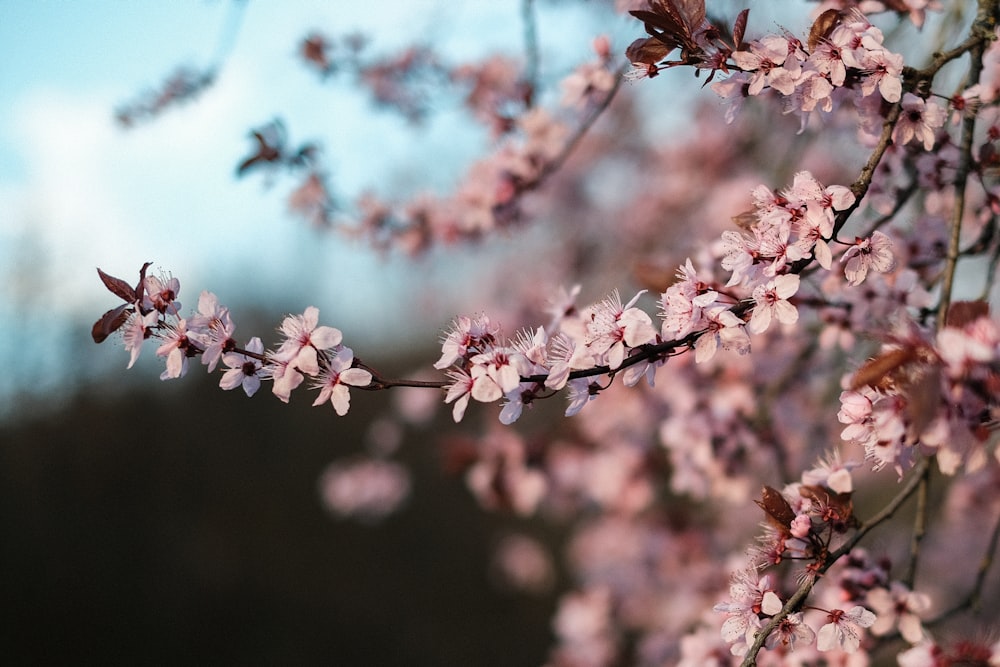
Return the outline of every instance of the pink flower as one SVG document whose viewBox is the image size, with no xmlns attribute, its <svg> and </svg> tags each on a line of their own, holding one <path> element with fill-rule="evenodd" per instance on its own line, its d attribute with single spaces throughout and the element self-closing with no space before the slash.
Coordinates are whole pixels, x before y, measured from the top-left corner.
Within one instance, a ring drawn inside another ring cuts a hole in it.
<svg viewBox="0 0 1000 667">
<path fill-rule="evenodd" d="M 753 293 L 753 298 L 756 303 L 748 327 L 751 332 L 756 334 L 763 333 L 769 326 L 773 317 L 783 324 L 791 324 L 796 322 L 798 318 L 798 313 L 795 307 L 786 300 L 797 292 L 800 281 L 799 276 L 794 274 L 786 274 L 777 276 L 766 284 L 757 286 Z"/>
<path fill-rule="evenodd" d="M 695 330 L 704 327 L 703 310 L 716 301 L 719 295 L 710 283 L 700 279 L 689 258 L 684 266 L 680 267 L 676 274 L 679 280 L 672 285 L 661 295 L 660 301 L 661 315 L 664 321 L 660 331 L 665 339 L 680 339 Z"/>
<path fill-rule="evenodd" d="M 371 383 L 373 377 L 369 371 L 359 368 L 352 368 L 353 360 L 353 353 L 350 348 L 342 347 L 329 360 L 325 366 L 318 374 L 314 387 L 320 389 L 320 393 L 313 403 L 313 407 L 329 401 L 339 416 L 346 415 L 349 409 L 349 393 L 348 386 L 364 387 Z"/>
<path fill-rule="evenodd" d="M 163 336 L 164 341 L 156 351 L 157 356 L 166 357 L 166 368 L 160 376 L 161 380 L 180 378 L 187 373 L 187 360 L 192 352 L 191 342 L 188 338 L 185 320 L 181 319 L 175 325 L 167 327 L 167 333 Z"/>
<path fill-rule="evenodd" d="M 130 361 L 127 368 L 131 368 L 139 356 L 142 345 L 145 339 L 150 337 L 154 329 L 158 324 L 160 314 L 157 310 L 152 310 L 143 316 L 137 313 L 132 314 L 123 332 L 123 340 L 125 349 L 131 353 Z"/>
<path fill-rule="evenodd" d="M 275 359 L 272 354 L 269 366 L 270 374 L 274 381 L 272 387 L 272 393 L 283 402 L 288 403 L 290 399 L 290 393 L 304 382 L 304 377 L 291 362 Z"/>
<path fill-rule="evenodd" d="M 725 114 L 726 123 L 731 124 L 734 120 L 748 94 L 747 92 L 750 79 L 749 75 L 743 72 L 737 72 L 729 77 L 711 84 L 711 88 L 728 103 Z"/>
<path fill-rule="evenodd" d="M 609 632 L 611 623 L 611 596 L 608 588 L 600 587 L 581 592 L 568 593 L 562 597 L 553 624 L 556 635 L 565 642 L 588 642 Z"/>
<path fill-rule="evenodd" d="M 756 240 L 738 232 L 730 230 L 726 230 L 721 234 L 724 256 L 721 262 L 721 267 L 725 270 L 733 272 L 726 285 L 728 287 L 751 281 L 760 271 L 760 267 L 756 265 L 757 249 Z"/>
<path fill-rule="evenodd" d="M 817 636 L 817 649 L 822 652 L 839 649 L 852 654 L 859 648 L 863 629 L 872 626 L 876 620 L 875 614 L 861 606 L 856 606 L 846 612 L 839 609 L 831 610 L 827 616 L 828 623 L 821 627 Z"/>
<path fill-rule="evenodd" d="M 446 404 L 454 402 L 452 413 L 455 423 L 459 423 L 462 419 L 469 403 L 474 381 L 471 375 L 465 371 L 460 369 L 455 369 L 447 373 L 449 377 L 453 380 L 452 384 L 448 386 L 445 401 Z"/>
<path fill-rule="evenodd" d="M 241 386 L 248 397 L 252 396 L 260 387 L 260 373 L 262 366 L 261 361 L 253 357 L 249 357 L 240 353 L 230 352 L 222 355 L 222 361 L 228 368 L 220 380 L 219 386 L 224 390 L 230 390 Z M 263 354 L 263 345 L 259 337 L 253 337 L 246 346 L 247 351 L 259 354 Z"/>
<path fill-rule="evenodd" d="M 894 581 L 889 588 L 876 588 L 868 592 L 867 601 L 877 614 L 878 618 L 872 626 L 871 630 L 874 635 L 879 636 L 887 634 L 897 627 L 902 637 L 911 644 L 916 644 L 926 637 L 919 614 L 930 608 L 930 598 L 925 594 L 909 590 L 904 584 Z"/>
<path fill-rule="evenodd" d="M 750 351 L 750 339 L 744 328 L 744 322 L 726 307 L 721 305 L 711 307 L 705 311 L 705 319 L 709 328 L 698 338 L 695 344 L 695 363 L 701 363 L 710 360 L 720 346 L 726 350 L 734 350 L 742 355 Z"/>
<path fill-rule="evenodd" d="M 855 461 L 841 462 L 839 454 L 834 452 L 811 469 L 802 473 L 802 485 L 822 485 L 837 493 L 850 493 L 853 489 L 853 482 L 850 472 L 853 468 L 858 467 L 859 463 Z M 861 414 L 861 421 L 870 411 L 870 402 L 868 402 L 869 412 Z M 864 401 L 868 401 L 864 397 L 860 397 Z"/>
<path fill-rule="evenodd" d="M 815 633 L 809 626 L 802 622 L 802 612 L 796 612 L 785 617 L 774 630 L 764 643 L 767 649 L 772 650 L 780 646 L 785 647 L 788 651 L 793 651 L 797 642 L 807 645 L 811 645 L 815 638 Z"/>
<path fill-rule="evenodd" d="M 507 508 L 522 516 L 532 515 L 545 496 L 548 486 L 545 474 L 527 464 L 527 447 L 524 441 L 511 430 L 498 430 L 481 442 L 478 461 L 466 472 L 466 483 L 483 506 L 490 509 Z"/>
<path fill-rule="evenodd" d="M 593 306 L 587 327 L 588 333 L 588 345 L 596 355 L 606 354 L 607 363 L 611 369 L 618 369 L 624 361 L 627 346 L 632 348 L 655 341 L 657 333 L 648 314 L 633 306 L 644 291 L 640 291 L 623 307 L 617 289 L 604 301 Z"/>
<path fill-rule="evenodd" d="M 567 382 L 569 404 L 565 412 L 565 416 L 572 416 L 576 414 L 590 401 L 596 398 L 599 385 L 587 378 L 577 378 Z"/>
<path fill-rule="evenodd" d="M 286 339 L 273 356 L 276 361 L 282 361 L 306 374 L 315 375 L 319 370 L 317 350 L 328 350 L 340 344 L 342 340 L 342 333 L 337 329 L 327 326 L 318 326 L 319 309 L 313 306 L 306 308 L 303 315 L 289 315 L 283 321 L 280 328 Z"/>
<path fill-rule="evenodd" d="M 742 654 L 746 649 L 745 643 L 752 641 L 753 635 L 761 626 L 760 615 L 772 616 L 781 611 L 783 604 L 774 591 L 772 581 L 769 575 L 760 577 L 755 569 L 744 569 L 734 575 L 730 587 L 731 601 L 714 605 L 714 611 L 729 614 L 722 627 L 721 634 L 724 641 L 733 645 L 731 651 L 737 655 Z"/>
<path fill-rule="evenodd" d="M 585 344 L 579 344 L 576 340 L 561 331 L 551 338 L 550 347 L 548 354 L 551 364 L 545 386 L 551 389 L 558 390 L 563 388 L 569 379 L 570 371 L 590 368 L 596 365 L 596 360 L 590 349 Z"/>
<path fill-rule="evenodd" d="M 503 538 L 497 545 L 492 565 L 496 575 L 502 579 L 502 583 L 513 590 L 530 594 L 543 594 L 550 591 L 555 582 L 555 570 L 552 559 L 542 544 L 527 535 L 513 534 Z"/>
<path fill-rule="evenodd" d="M 869 239 L 856 238 L 854 245 L 846 251 L 841 258 L 841 262 L 846 262 L 845 271 L 845 276 L 850 285 L 856 286 L 864 281 L 869 270 L 884 274 L 895 267 L 895 260 L 891 250 L 892 242 L 888 236 L 879 231 L 875 231 Z"/>
<path fill-rule="evenodd" d="M 829 39 L 821 40 L 816 46 L 810 56 L 809 60 L 816 68 L 818 72 L 829 75 L 830 83 L 834 86 L 839 87 L 844 85 L 847 69 L 843 59 L 842 49 L 847 46 L 851 34 L 847 31 L 840 31 L 834 30 L 831 34 Z"/>
<path fill-rule="evenodd" d="M 461 316 L 455 319 L 451 330 L 445 335 L 442 346 L 442 355 L 433 367 L 440 370 L 456 363 L 460 359 L 476 352 L 485 345 L 494 345 L 499 328 L 491 324 L 489 318 L 484 315 L 473 320 L 466 316 Z"/>
<path fill-rule="evenodd" d="M 923 143 L 924 149 L 930 151 L 935 145 L 935 129 L 942 127 L 946 120 L 946 111 L 933 101 L 927 101 L 911 93 L 907 93 L 903 96 L 902 109 L 892 135 L 893 142 L 899 145 L 904 145 L 915 140 Z"/>
<path fill-rule="evenodd" d="M 326 509 L 339 516 L 355 517 L 368 521 L 380 520 L 397 509 L 408 497 L 410 489 L 410 475 L 406 468 L 394 462 L 375 459 L 362 459 L 357 461 L 332 463 L 323 473 L 319 483 L 321 498 Z"/>
<path fill-rule="evenodd" d="M 198 313 L 192 316 L 188 320 L 189 335 L 205 348 L 202 354 L 202 363 L 208 366 L 208 372 L 214 371 L 217 364 L 223 353 L 233 348 L 236 344 L 232 337 L 235 328 L 231 320 L 228 308 L 219 305 L 216 295 L 204 290 L 199 297 Z"/>
<path fill-rule="evenodd" d="M 476 377 L 476 368 L 482 368 L 487 376 L 494 381 L 500 391 L 504 394 L 514 391 L 520 383 L 520 377 L 531 375 L 533 367 L 524 354 L 505 347 L 497 347 L 472 357 L 471 361 L 474 365 L 472 376 Z M 473 391 L 473 397 L 477 400 L 481 400 Z M 497 396 L 486 401 L 496 400 Z"/>
<path fill-rule="evenodd" d="M 749 44 L 749 50 L 732 53 L 734 62 L 751 76 L 748 92 L 751 96 L 758 95 L 767 84 L 784 95 L 791 95 L 795 88 L 795 82 L 802 69 L 787 39 L 776 35 L 770 35 Z"/>
<path fill-rule="evenodd" d="M 163 314 L 169 313 L 175 315 L 179 312 L 182 303 L 175 301 L 179 293 L 179 279 L 172 277 L 165 277 L 147 276 L 143 284 L 145 295 L 143 299 L 143 309 L 152 308 Z"/>
<path fill-rule="evenodd" d="M 870 50 L 864 66 L 869 75 L 862 80 L 861 89 L 863 95 L 868 96 L 877 88 L 886 102 L 894 103 L 899 101 L 902 90 L 902 75 L 903 59 L 901 55 L 894 54 L 884 49 Z"/>
</svg>

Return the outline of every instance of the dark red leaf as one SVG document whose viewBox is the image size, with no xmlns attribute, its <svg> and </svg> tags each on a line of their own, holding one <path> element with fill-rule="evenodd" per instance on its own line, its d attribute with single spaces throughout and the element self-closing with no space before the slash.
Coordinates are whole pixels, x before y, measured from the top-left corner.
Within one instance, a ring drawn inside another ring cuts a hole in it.
<svg viewBox="0 0 1000 667">
<path fill-rule="evenodd" d="M 104 272 L 99 268 L 97 268 L 98 273 L 102 281 L 109 291 L 128 303 L 134 303 L 137 298 L 137 290 L 133 289 L 130 285 L 123 280 L 109 275 Z"/>
<path fill-rule="evenodd" d="M 895 384 L 900 369 L 918 359 L 918 350 L 911 346 L 902 348 L 892 349 L 864 363 L 855 373 L 851 380 L 850 389 L 855 390 L 868 386 L 878 389 L 885 389 Z"/>
<path fill-rule="evenodd" d="M 108 311 L 92 326 L 92 337 L 95 343 L 101 343 L 111 334 L 118 330 L 127 321 L 129 316 L 132 311 L 130 304 L 122 304 L 116 308 Z"/>
<path fill-rule="evenodd" d="M 811 27 L 808 38 L 807 43 L 809 50 L 812 52 L 820 41 L 827 38 L 836 27 L 841 23 L 843 15 L 840 10 L 834 9 L 828 9 L 819 15 Z"/>
<path fill-rule="evenodd" d="M 704 22 L 706 13 L 704 0 L 650 0 L 649 10 L 634 10 L 629 13 L 643 21 L 647 32 L 670 48 L 681 46 L 686 51 L 698 51 L 698 45 L 694 38 L 695 32 L 699 30 Z"/>
<path fill-rule="evenodd" d="M 742 44 L 748 19 L 749 9 L 743 9 L 737 17 L 734 23 L 733 30 L 734 50 L 739 50 Z"/>
<path fill-rule="evenodd" d="M 790 535 L 791 524 L 795 517 L 795 513 L 788 502 L 780 492 L 770 486 L 764 486 L 762 492 L 762 500 L 754 502 L 764 510 L 769 523 L 783 535 Z"/>
<path fill-rule="evenodd" d="M 678 12 L 683 16 L 688 27 L 691 33 L 699 28 L 704 21 L 706 16 L 706 4 L 705 0 L 664 0 L 667 2 L 673 4 Z"/>
<path fill-rule="evenodd" d="M 634 41 L 626 50 L 626 56 L 631 63 L 640 63 L 648 65 L 653 65 L 661 61 L 672 51 L 674 47 L 669 47 L 662 41 L 654 37 L 640 38 Z"/>
<path fill-rule="evenodd" d="M 243 160 L 237 168 L 237 175 L 242 176 L 249 169 L 261 164 L 277 164 L 284 160 L 286 139 L 284 125 L 277 119 L 268 124 L 250 132 L 255 144 L 255 149 L 253 153 Z"/>
<path fill-rule="evenodd" d="M 672 18 L 658 15 L 651 12 L 636 10 L 629 13 L 644 22 L 647 32 L 653 37 L 661 42 L 670 49 L 687 43 L 687 38 L 683 26 L 674 22 Z"/>
<path fill-rule="evenodd" d="M 139 274 L 139 280 L 135 288 L 135 298 L 137 301 L 142 298 L 144 288 L 145 276 L 148 267 L 151 266 L 152 262 L 145 262 L 141 268 Z"/>
<path fill-rule="evenodd" d="M 989 315 L 989 303 L 980 299 L 979 301 L 958 301 L 951 304 L 947 314 L 947 326 L 952 327 L 960 328 L 975 320 Z"/>
</svg>

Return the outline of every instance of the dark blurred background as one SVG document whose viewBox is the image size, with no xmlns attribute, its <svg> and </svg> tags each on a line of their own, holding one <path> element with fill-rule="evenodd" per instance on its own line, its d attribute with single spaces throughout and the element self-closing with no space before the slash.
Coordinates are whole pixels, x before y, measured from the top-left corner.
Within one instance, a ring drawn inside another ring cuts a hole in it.
<svg viewBox="0 0 1000 667">
<path fill-rule="evenodd" d="M 366 425 L 385 407 L 385 396 L 354 392 L 350 416 L 338 419 L 329 407 L 310 408 L 311 396 L 293 396 L 292 405 L 280 404 L 264 390 L 250 401 L 240 392 L 221 392 L 199 367 L 178 382 L 160 383 L 150 376 L 123 392 L 92 384 L 56 412 L 0 426 L 0 569 L 3 573 L 0 649 L 3 664 L 146 664 L 541 665 L 549 643 L 553 597 L 531 597 L 500 591 L 489 583 L 490 548 L 506 530 L 533 528 L 513 519 L 481 512 L 460 478 L 444 473 L 432 428 L 405 440 L 396 458 L 408 463 L 414 475 L 410 499 L 401 511 L 372 526 L 337 518 L 322 509 L 317 478 L 331 461 L 361 450 Z M 132 382 L 124 372 L 111 381 Z"/>
</svg>

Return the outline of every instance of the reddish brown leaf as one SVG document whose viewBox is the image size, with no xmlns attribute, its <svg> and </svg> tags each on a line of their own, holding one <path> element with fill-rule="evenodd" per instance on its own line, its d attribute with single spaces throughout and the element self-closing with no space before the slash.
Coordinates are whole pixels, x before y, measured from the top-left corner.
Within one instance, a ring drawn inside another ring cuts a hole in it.
<svg viewBox="0 0 1000 667">
<path fill-rule="evenodd" d="M 247 170 L 261 164 L 273 164 L 280 163 L 285 156 L 286 135 L 284 125 L 277 119 L 270 123 L 252 131 L 251 136 L 255 144 L 255 149 L 253 153 L 243 160 L 237 168 L 237 176 L 243 176 Z"/>
<path fill-rule="evenodd" d="M 734 49 L 739 50 L 742 44 L 748 19 L 749 8 L 741 10 L 734 23 L 732 32 L 733 36 Z"/>
<path fill-rule="evenodd" d="M 976 301 L 959 301 L 951 304 L 947 314 L 947 326 L 951 327 L 962 328 L 967 324 L 975 320 L 989 315 L 989 304 L 985 301 L 980 300 Z"/>
<path fill-rule="evenodd" d="M 671 19 L 662 17 L 651 12 L 636 10 L 629 13 L 644 22 L 646 30 L 653 38 L 661 42 L 670 50 L 686 43 L 683 27 L 678 27 Z"/>
<path fill-rule="evenodd" d="M 318 33 L 313 33 L 304 39 L 300 47 L 300 52 L 304 60 L 317 67 L 321 72 L 326 73 L 333 68 L 328 56 L 328 51 L 331 45 L 324 36 Z"/>
<path fill-rule="evenodd" d="M 745 231 L 750 231 L 751 227 L 757 220 L 757 214 L 755 210 L 751 209 L 740 213 L 731 218 L 732 222 L 739 228 Z"/>
<path fill-rule="evenodd" d="M 134 291 L 136 300 L 141 299 L 143 294 L 146 271 L 152 264 L 151 262 L 145 262 L 141 268 L 139 274 L 139 278 Z"/>
<path fill-rule="evenodd" d="M 116 308 L 108 311 L 92 326 L 92 337 L 95 343 L 101 343 L 111 334 L 118 330 L 128 319 L 129 315 L 132 311 L 130 304 L 122 304 Z"/>
<path fill-rule="evenodd" d="M 764 511 L 769 523 L 783 535 L 790 535 L 791 524 L 795 517 L 795 513 L 788 502 L 780 492 L 766 485 L 762 490 L 762 500 L 754 502 Z"/>
<path fill-rule="evenodd" d="M 834 9 L 828 9 L 819 15 L 811 27 L 807 42 L 810 51 L 814 50 L 820 41 L 827 38 L 831 33 L 842 21 L 842 14 L 840 10 Z"/>
<path fill-rule="evenodd" d="M 104 272 L 99 268 L 97 268 L 98 273 L 102 281 L 109 291 L 128 303 L 132 303 L 136 301 L 137 297 L 137 290 L 133 288 L 123 280 L 109 275 Z"/>
<path fill-rule="evenodd" d="M 705 0 L 651 0 L 648 10 L 634 10 L 629 13 L 644 22 L 647 32 L 671 49 L 680 46 L 690 50 L 697 49 L 693 34 L 703 24 L 705 17 Z"/>
<path fill-rule="evenodd" d="M 917 350 L 912 347 L 907 347 L 890 350 L 868 361 L 860 367 L 853 376 L 850 387 L 853 391 L 868 386 L 878 389 L 885 389 L 893 384 L 893 375 L 899 368 L 917 359 Z"/>
<path fill-rule="evenodd" d="M 646 260 L 638 260 L 633 264 L 632 271 L 633 278 L 643 287 L 652 291 L 659 293 L 665 291 L 676 279 L 674 270 L 660 263 Z"/>
<path fill-rule="evenodd" d="M 626 50 L 626 56 L 631 63 L 642 63 L 648 65 L 654 65 L 662 60 L 672 51 L 674 47 L 669 46 L 662 41 L 653 37 L 647 38 L 640 38 L 634 41 Z"/>
<path fill-rule="evenodd" d="M 937 416 L 942 398 L 941 381 L 941 369 L 939 365 L 930 363 L 920 363 L 909 366 L 901 382 L 901 391 L 906 399 L 906 412 L 909 434 L 914 438 L 918 438 Z"/>
</svg>

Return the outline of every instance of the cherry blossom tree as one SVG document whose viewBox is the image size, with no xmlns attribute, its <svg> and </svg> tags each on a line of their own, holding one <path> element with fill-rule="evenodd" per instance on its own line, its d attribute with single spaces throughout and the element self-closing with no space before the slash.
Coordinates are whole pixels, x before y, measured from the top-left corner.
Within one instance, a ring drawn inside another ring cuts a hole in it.
<svg viewBox="0 0 1000 667">
<path fill-rule="evenodd" d="M 555 84 L 540 78 L 532 1 L 524 0 L 525 53 L 455 64 L 423 45 L 386 57 L 371 56 L 361 35 L 305 34 L 298 52 L 322 80 L 349 76 L 379 104 L 418 124 L 431 113 L 434 96 L 459 92 L 470 117 L 492 136 L 492 151 L 472 164 L 452 192 L 393 203 L 366 193 L 349 206 L 330 184 L 316 143 L 293 144 L 281 120 L 253 129 L 251 154 L 234 158 L 239 175 L 280 169 L 298 178 L 289 207 L 319 228 L 364 241 L 382 252 L 420 256 L 442 245 L 481 244 L 549 223 L 560 247 L 513 289 L 524 305 L 500 312 L 464 313 L 443 328 L 440 356 L 412 379 L 389 378 L 313 306 L 285 318 L 271 347 L 236 332 L 235 318 L 211 291 L 201 291 L 193 314 L 180 304 L 180 280 L 140 267 L 135 283 L 98 271 L 102 283 L 121 302 L 93 325 L 95 342 L 120 335 L 132 366 L 145 349 L 165 360 L 164 380 L 180 378 L 198 364 L 220 374 L 219 387 L 253 396 L 264 386 L 285 403 L 312 389 L 314 404 L 344 415 L 363 392 L 406 391 L 396 424 L 425 409 L 420 394 L 447 406 L 453 421 L 493 421 L 466 436 L 460 467 L 483 510 L 543 517 L 572 529 L 562 560 L 574 581 L 555 614 L 550 665 L 998 665 L 998 580 L 993 562 L 1000 533 L 1000 322 L 989 308 L 1000 256 L 1000 84 L 999 5 L 993 1 L 827 0 L 812 6 L 808 33 L 753 31 L 749 9 L 716 17 L 703 0 L 619 2 L 616 10 L 632 18 L 636 39 L 625 47 L 595 35 L 592 57 Z M 370 519 L 390 512 L 410 490 L 406 470 L 387 455 L 324 476 L 324 501 L 335 511 Z M 660 110 L 643 108 L 643 89 L 674 85 L 693 74 L 708 94 L 677 133 L 628 132 Z M 525 592 L 551 586 L 554 556 L 526 537 L 499 545 L 498 568 Z M 178 74 L 155 97 L 117 110 L 131 126 L 212 85 L 210 75 Z M 567 420 L 529 433 L 515 424 L 531 411 L 561 401 Z M 611 168 L 623 172 L 624 195 L 600 183 Z M 584 290 L 608 296 L 582 303 Z"/>
</svg>

